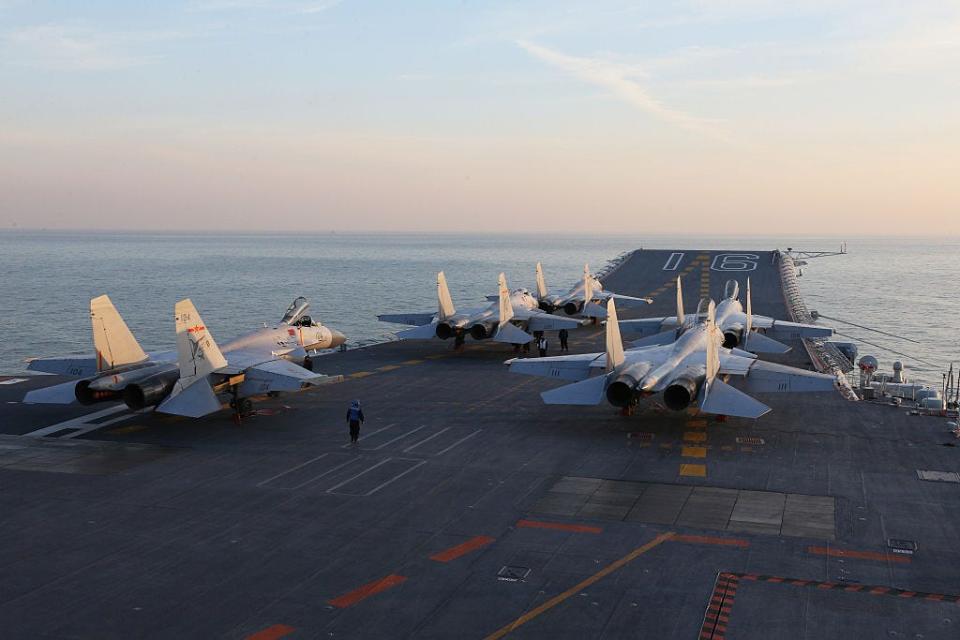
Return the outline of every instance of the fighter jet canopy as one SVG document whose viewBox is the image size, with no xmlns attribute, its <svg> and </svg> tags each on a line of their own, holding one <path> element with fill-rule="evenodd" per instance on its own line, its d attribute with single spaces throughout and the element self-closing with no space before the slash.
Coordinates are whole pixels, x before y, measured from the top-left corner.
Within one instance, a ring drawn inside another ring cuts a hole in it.
<svg viewBox="0 0 960 640">
<path fill-rule="evenodd" d="M 735 280 L 729 280 L 725 283 L 724 296 L 725 299 L 737 299 L 739 295 L 739 283 Z"/>
<path fill-rule="evenodd" d="M 297 324 L 297 322 L 305 313 L 309 308 L 309 303 L 305 297 L 301 296 L 296 298 L 288 308 L 282 319 L 282 323 L 289 325 Z"/>
<path fill-rule="evenodd" d="M 709 297 L 704 297 L 699 300 L 697 310 L 697 314 L 696 316 L 698 324 L 706 324 L 708 317 L 708 313 L 711 300 Z"/>
</svg>

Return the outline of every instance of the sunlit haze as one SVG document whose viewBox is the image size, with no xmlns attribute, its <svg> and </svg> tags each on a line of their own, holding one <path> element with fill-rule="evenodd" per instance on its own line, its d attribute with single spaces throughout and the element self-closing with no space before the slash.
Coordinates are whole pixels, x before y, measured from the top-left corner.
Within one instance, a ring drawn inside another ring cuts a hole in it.
<svg viewBox="0 0 960 640">
<path fill-rule="evenodd" d="M 960 234 L 960 5 L 955 2 L 850 1 L 789 3 L 754 0 L 667 2 L 408 2 L 217 0 L 159 3 L 95 2 L 71 3 L 0 1 L 0 228 L 33 228 L 267 231 L 512 231 L 737 234 Z"/>
</svg>

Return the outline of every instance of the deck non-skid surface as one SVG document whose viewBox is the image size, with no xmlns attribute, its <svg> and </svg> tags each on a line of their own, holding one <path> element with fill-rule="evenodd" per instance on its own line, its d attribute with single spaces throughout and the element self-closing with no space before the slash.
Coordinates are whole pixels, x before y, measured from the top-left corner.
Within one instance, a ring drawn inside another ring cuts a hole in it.
<svg viewBox="0 0 960 640">
<path fill-rule="evenodd" d="M 91 408 L 19 405 L 25 390 L 61 380 L 35 378 L 0 386 L 1 447 L 0 452 L 0 620 L 4 637 L 51 639 L 102 638 L 699 638 L 721 573 L 736 574 L 740 584 L 723 638 L 900 637 L 912 629 L 928 638 L 957 638 L 960 608 L 948 596 L 959 593 L 960 483 L 922 480 L 916 471 L 957 472 L 960 448 L 941 446 L 952 439 L 943 420 L 912 417 L 892 408 L 848 403 L 834 394 L 762 397 L 774 412 L 757 421 L 704 419 L 651 406 L 626 419 L 609 407 L 543 406 L 538 394 L 558 383 L 507 374 L 502 363 L 512 353 L 499 344 L 472 345 L 458 355 L 442 342 L 386 344 L 324 357 L 323 372 L 345 374 L 345 382 L 257 404 L 261 414 L 237 427 L 226 412 L 195 421 L 145 413 L 89 430 Z M 656 296 L 650 314 L 672 314 L 672 279 L 683 274 L 691 309 L 703 291 L 719 298 L 726 278 L 750 275 L 757 311 L 783 317 L 774 253 L 751 252 L 641 251 L 610 275 L 606 284 L 624 294 Z M 367 417 L 358 446 L 349 445 L 344 409 L 358 397 Z M 82 435 L 22 438 L 22 434 L 67 422 L 84 425 Z M 574 350 L 595 350 L 602 344 L 597 328 L 570 335 Z M 749 574 L 852 589 L 753 582 L 744 586 Z M 872 595 L 865 585 L 895 593 L 933 594 L 941 600 Z M 801 365 L 806 356 L 797 348 L 788 358 Z M 890 540 L 914 552 L 894 553 Z M 42 464 L 23 467 L 34 454 Z"/>
</svg>

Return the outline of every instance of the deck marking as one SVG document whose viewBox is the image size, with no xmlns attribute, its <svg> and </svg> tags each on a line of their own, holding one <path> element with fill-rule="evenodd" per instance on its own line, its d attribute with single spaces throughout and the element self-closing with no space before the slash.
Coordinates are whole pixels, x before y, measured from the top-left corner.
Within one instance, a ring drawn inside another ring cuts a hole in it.
<svg viewBox="0 0 960 640">
<path fill-rule="evenodd" d="M 449 446 L 433 455 L 437 456 L 442 455 L 449 451 L 476 435 L 482 431 L 482 429 L 477 429 L 477 430 L 458 440 Z"/>
<path fill-rule="evenodd" d="M 374 374 L 374 372 L 361 371 L 350 374 L 346 377 L 350 379 L 357 379 L 369 376 Z"/>
<path fill-rule="evenodd" d="M 649 542 L 635 549 L 631 552 L 593 575 L 554 597 L 491 634 L 486 636 L 485 640 L 498 640 L 547 611 L 562 603 L 569 598 L 633 561 L 638 557 L 668 540 L 674 535 L 671 531 L 658 536 Z"/>
<path fill-rule="evenodd" d="M 392 483 L 413 471 L 424 464 L 426 464 L 426 460 L 403 458 L 396 458 L 390 457 L 347 479 L 328 489 L 326 493 L 341 495 L 348 495 L 358 497 L 367 497 L 372 495 Z M 394 476 L 365 493 L 361 494 L 345 493 L 337 493 L 335 490 L 393 460 L 397 460 L 409 462 L 415 462 L 416 464 Z"/>
<path fill-rule="evenodd" d="M 725 546 L 748 547 L 749 541 L 742 539 L 709 536 L 676 534 L 672 539 L 674 541 L 695 544 L 707 544 Z"/>
<path fill-rule="evenodd" d="M 685 254 L 682 252 L 672 252 L 663 267 L 662 271 L 675 271 L 679 266 Z"/>
<path fill-rule="evenodd" d="M 715 587 L 705 612 L 699 636 L 700 640 L 720 640 L 724 638 L 727 627 L 731 615 L 739 580 L 737 574 L 719 573 L 715 581 Z"/>
<path fill-rule="evenodd" d="M 873 595 L 882 595 L 900 598 L 916 598 L 931 601 L 940 601 L 954 603 L 960 603 L 960 595 L 954 594 L 931 593 L 890 587 L 843 582 L 822 582 L 810 580 L 800 580 L 768 575 L 734 573 L 733 575 L 738 577 L 742 580 L 785 584 L 793 586 L 800 586 L 825 590 L 834 590 L 848 592 L 863 593 Z"/>
<path fill-rule="evenodd" d="M 371 448 L 361 448 L 362 450 L 369 451 L 373 451 L 381 449 L 391 444 L 427 427 L 426 425 L 422 425 L 415 428 L 381 444 L 375 447 Z"/>
<path fill-rule="evenodd" d="M 683 437 L 684 441 L 690 442 L 701 443 L 706 440 L 706 433 L 702 431 L 692 431 L 690 432 L 684 432 Z"/>
<path fill-rule="evenodd" d="M 303 487 L 337 471 L 353 463 L 360 461 L 362 458 L 358 457 L 356 458 L 352 458 L 329 469 L 299 484 L 289 488 L 290 491 L 294 491 Z"/>
<path fill-rule="evenodd" d="M 24 435 L 34 437 L 41 437 L 65 429 L 77 429 L 64 437 L 72 438 L 110 425 L 137 415 L 132 413 L 98 423 L 91 422 L 108 416 L 129 410 L 125 404 L 119 404 L 69 420 L 36 430 Z"/>
<path fill-rule="evenodd" d="M 602 528 L 593 526 L 553 522 L 539 521 L 521 519 L 514 525 L 518 528 L 531 528 L 557 530 L 580 533 L 589 533 L 598 534 L 602 533 Z"/>
<path fill-rule="evenodd" d="M 12 385 L 27 381 L 27 378 L 8 378 L 0 380 L 0 385 Z"/>
<path fill-rule="evenodd" d="M 682 457 L 701 458 L 705 458 L 707 454 L 707 448 L 702 446 L 683 446 L 681 453 Z"/>
<path fill-rule="evenodd" d="M 424 362 L 424 360 L 420 359 L 410 359 L 412 360 L 407 360 L 402 362 L 401 364 L 406 365 L 415 365 L 420 364 Z"/>
<path fill-rule="evenodd" d="M 387 430 L 397 425 L 399 423 L 391 423 L 379 429 L 369 433 L 364 437 L 368 438 Z M 342 444 L 341 448 L 348 448 L 354 445 L 351 443 L 347 443 L 343 445 Z"/>
<path fill-rule="evenodd" d="M 407 453 L 425 443 L 441 435 L 445 432 L 451 429 L 453 427 L 447 427 L 442 429 L 436 433 L 420 441 L 419 441 L 403 450 L 406 454 Z"/>
<path fill-rule="evenodd" d="M 408 579 L 404 576 L 395 574 L 391 574 L 382 578 L 362 586 L 350 592 L 328 601 L 328 604 L 338 608 L 347 608 L 365 599 L 402 583 Z"/>
<path fill-rule="evenodd" d="M 451 561 L 489 544 L 496 540 L 492 537 L 480 535 L 470 539 L 462 543 L 430 556 L 430 559 L 439 562 L 446 563 Z"/>
<path fill-rule="evenodd" d="M 680 464 L 679 476 L 700 477 L 706 477 L 706 465 L 700 464 Z"/>
<path fill-rule="evenodd" d="M 282 624 L 275 624 L 260 631 L 247 636 L 246 636 L 245 640 L 277 640 L 294 632 L 297 628 Z"/>
<path fill-rule="evenodd" d="M 315 457 L 281 472 L 257 484 L 257 486 L 261 486 L 299 469 L 325 457 L 329 454 L 327 453 L 323 453 Z"/>
<path fill-rule="evenodd" d="M 377 367 L 376 371 L 382 372 L 386 372 L 402 368 L 402 365 L 383 365 L 385 366 Z"/>
<path fill-rule="evenodd" d="M 869 560 L 886 561 L 897 563 L 911 563 L 910 557 L 902 555 L 864 551 L 846 550 L 829 547 L 809 546 L 807 552 L 816 555 L 822 555 L 831 557 L 861 559 Z"/>
</svg>

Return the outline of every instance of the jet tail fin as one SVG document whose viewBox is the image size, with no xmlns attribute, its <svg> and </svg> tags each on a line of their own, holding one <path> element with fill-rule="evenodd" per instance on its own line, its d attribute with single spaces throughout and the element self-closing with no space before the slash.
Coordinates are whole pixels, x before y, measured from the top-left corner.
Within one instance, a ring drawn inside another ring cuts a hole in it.
<svg viewBox="0 0 960 640">
<path fill-rule="evenodd" d="M 702 412 L 723 415 L 756 419 L 771 411 L 770 407 L 716 378 L 706 390 L 700 409 Z"/>
<path fill-rule="evenodd" d="M 542 300 L 546 298 L 548 294 L 548 289 L 546 285 L 541 263 L 537 261 L 536 268 L 536 287 L 538 300 Z"/>
<path fill-rule="evenodd" d="M 607 375 L 597 375 L 575 383 L 566 385 L 540 393 L 545 404 L 580 405 L 597 405 L 603 401 Z"/>
<path fill-rule="evenodd" d="M 119 366 L 144 361 L 147 356 L 120 315 L 107 295 L 102 295 L 90 300 L 90 312 L 94 345 L 96 353 L 97 371 L 103 371 Z"/>
<path fill-rule="evenodd" d="M 509 291 L 504 273 L 500 273 L 498 280 L 498 321 L 501 327 L 512 319 L 514 314 Z"/>
<path fill-rule="evenodd" d="M 533 340 L 533 336 L 518 327 L 510 322 L 507 322 L 500 325 L 496 333 L 493 337 L 494 341 L 511 344 L 525 344 Z"/>
<path fill-rule="evenodd" d="M 607 301 L 607 316 L 605 333 L 606 349 L 606 371 L 610 372 L 624 362 L 625 357 L 614 300 L 612 298 Z"/>
<path fill-rule="evenodd" d="M 213 338 L 205 326 L 201 317 L 190 299 L 184 299 L 175 304 L 175 320 L 177 339 L 178 358 L 181 380 L 185 378 L 196 378 L 205 376 L 226 366 L 227 362 Z"/>
<path fill-rule="evenodd" d="M 584 300 L 585 305 L 593 299 L 592 282 L 592 278 L 589 269 L 589 265 L 585 263 L 584 266 L 583 278 Z"/>
<path fill-rule="evenodd" d="M 708 307 L 706 320 L 708 333 L 708 337 L 706 351 L 706 386 L 708 390 L 714 381 L 719 370 L 719 349 L 722 342 L 722 338 L 716 337 L 719 332 L 716 326 L 716 307 L 714 301 L 710 300 Z"/>
<path fill-rule="evenodd" d="M 783 343 L 756 332 L 747 333 L 745 329 L 743 349 L 753 353 L 785 354 L 791 350 L 791 347 Z"/>
<path fill-rule="evenodd" d="M 456 312 L 448 287 L 444 272 L 440 271 L 437 276 L 438 298 L 438 320 L 443 321 L 453 316 Z"/>
<path fill-rule="evenodd" d="M 205 326 L 201 317 L 190 299 L 184 299 L 175 304 L 175 319 L 180 376 L 169 396 L 157 406 L 157 412 L 193 417 L 199 417 L 219 410 L 221 406 L 210 383 L 208 375 L 227 366 L 227 362 Z"/>
<path fill-rule="evenodd" d="M 676 312 L 677 322 L 680 327 L 684 327 L 686 319 L 684 311 L 682 290 L 681 277 L 678 275 L 676 282 Z"/>
</svg>

